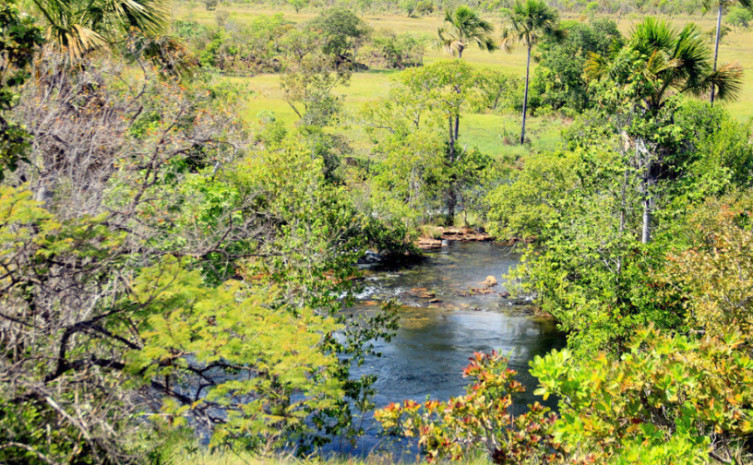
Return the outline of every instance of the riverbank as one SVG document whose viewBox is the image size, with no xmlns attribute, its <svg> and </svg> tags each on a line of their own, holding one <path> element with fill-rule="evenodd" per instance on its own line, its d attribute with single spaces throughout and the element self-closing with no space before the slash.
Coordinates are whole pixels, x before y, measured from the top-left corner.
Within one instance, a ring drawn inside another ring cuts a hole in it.
<svg viewBox="0 0 753 465">
<path fill-rule="evenodd" d="M 422 250 L 435 250 L 447 246 L 451 242 L 487 242 L 495 240 L 492 236 L 482 230 L 466 227 L 453 227 L 431 226 L 422 227 L 421 235 L 415 242 L 416 247 Z"/>
</svg>

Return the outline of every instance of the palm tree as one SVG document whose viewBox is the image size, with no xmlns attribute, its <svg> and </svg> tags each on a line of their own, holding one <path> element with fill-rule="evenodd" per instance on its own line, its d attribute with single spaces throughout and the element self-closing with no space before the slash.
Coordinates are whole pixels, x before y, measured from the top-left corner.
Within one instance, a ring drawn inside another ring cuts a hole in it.
<svg viewBox="0 0 753 465">
<path fill-rule="evenodd" d="M 503 10 L 506 25 L 503 31 L 503 47 L 509 49 L 513 42 L 521 43 L 526 46 L 527 52 L 526 74 L 522 121 L 522 125 L 520 142 L 524 144 L 528 97 L 530 70 L 531 54 L 533 48 L 543 36 L 561 37 L 564 33 L 559 27 L 559 16 L 557 11 L 549 7 L 543 0 L 527 0 L 523 3 L 517 0 L 512 8 Z"/>
<path fill-rule="evenodd" d="M 713 71 L 717 71 L 718 50 L 721 38 L 721 23 L 724 9 L 729 6 L 737 2 L 742 6 L 746 8 L 751 8 L 753 4 L 750 0 L 704 0 L 704 8 L 708 10 L 714 7 L 718 10 L 715 39 L 713 63 Z M 716 94 L 716 87 L 712 85 L 710 93 L 710 102 L 713 106 Z"/>
<path fill-rule="evenodd" d="M 734 98 L 740 90 L 742 73 L 739 65 L 726 65 L 717 70 L 712 63 L 712 56 L 700 29 L 693 24 L 689 24 L 679 31 L 674 29 L 665 22 L 648 17 L 635 28 L 625 46 L 608 57 L 593 54 L 586 65 L 586 74 L 592 79 L 609 79 L 615 86 L 627 89 L 631 100 L 630 105 L 648 118 L 658 115 L 672 93 L 688 93 L 700 95 L 712 88 L 717 90 L 719 99 Z M 641 191 L 643 207 L 641 241 L 646 244 L 651 241 L 652 216 L 655 200 L 651 190 L 663 172 L 663 162 L 662 150 L 656 142 L 651 149 L 642 137 L 637 137 L 631 142 L 635 148 L 637 164 L 641 173 Z"/>
<path fill-rule="evenodd" d="M 634 81 L 636 76 L 642 76 L 644 84 L 635 100 L 646 110 L 653 113 L 661 109 L 671 91 L 700 95 L 711 89 L 716 89 L 718 99 L 731 99 L 736 97 L 741 87 L 742 69 L 736 64 L 726 64 L 717 69 L 700 29 L 694 24 L 689 24 L 679 31 L 675 30 L 666 22 L 650 17 L 635 27 L 630 38 L 624 47 L 608 57 L 592 54 L 586 65 L 586 74 L 592 79 L 600 79 L 606 77 L 618 83 Z"/>
<path fill-rule="evenodd" d="M 444 47 L 454 55 L 461 59 L 464 50 L 470 43 L 476 43 L 481 50 L 493 51 L 497 48 L 490 34 L 494 31 L 492 24 L 484 20 L 473 10 L 465 5 L 461 5 L 456 8 L 454 12 L 445 11 L 445 19 L 446 27 L 442 27 L 438 29 L 439 38 Z"/>
<path fill-rule="evenodd" d="M 168 20 L 167 0 L 31 0 L 47 23 L 47 42 L 57 49 L 65 52 L 72 58 L 78 57 L 90 50 L 98 48 L 114 42 L 120 34 L 134 30 L 146 35 L 157 35 L 163 30 Z"/>
</svg>

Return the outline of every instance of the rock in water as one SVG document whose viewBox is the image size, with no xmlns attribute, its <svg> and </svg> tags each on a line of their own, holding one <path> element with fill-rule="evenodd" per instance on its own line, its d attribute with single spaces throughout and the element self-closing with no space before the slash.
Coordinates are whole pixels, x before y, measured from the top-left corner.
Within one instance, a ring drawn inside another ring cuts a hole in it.
<svg viewBox="0 0 753 465">
<path fill-rule="evenodd" d="M 481 283 L 487 287 L 492 287 L 497 285 L 498 283 L 495 277 L 490 275 Z"/>
</svg>

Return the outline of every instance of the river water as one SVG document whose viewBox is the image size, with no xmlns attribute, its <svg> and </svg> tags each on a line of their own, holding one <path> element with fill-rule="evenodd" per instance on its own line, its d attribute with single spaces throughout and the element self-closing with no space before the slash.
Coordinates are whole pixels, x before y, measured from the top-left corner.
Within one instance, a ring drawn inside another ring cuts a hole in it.
<svg viewBox="0 0 753 465">
<path fill-rule="evenodd" d="M 473 352 L 499 351 L 509 356 L 509 366 L 518 372 L 518 379 L 527 389 L 517 397 L 514 409 L 520 412 L 528 404 L 541 399 L 532 394 L 537 382 L 528 373 L 528 363 L 537 355 L 542 355 L 552 349 L 564 346 L 564 337 L 550 320 L 534 319 L 519 303 L 512 305 L 510 299 L 504 297 L 508 290 L 503 276 L 519 262 L 519 256 L 511 252 L 509 248 L 489 242 L 452 242 L 449 246 L 428 254 L 427 259 L 411 267 L 394 269 L 366 270 L 365 290 L 359 295 L 359 301 L 350 312 L 372 312 L 380 300 L 395 299 L 402 306 L 400 328 L 394 339 L 376 344 L 382 357 L 370 357 L 363 366 L 354 369 L 354 375 L 377 374 L 375 403 L 377 408 L 407 399 L 423 401 L 428 397 L 441 401 L 463 393 L 468 381 L 461 374 Z M 396 443 L 379 436 L 379 428 L 369 413 L 362 421 L 367 433 L 355 444 L 333 444 L 335 451 L 358 455 L 387 451 L 392 454 L 399 454 L 398 448 L 403 448 L 409 456 L 416 453 L 415 443 Z M 500 284 L 488 288 L 482 284 L 488 276 L 493 276 Z M 485 289 L 485 294 L 474 289 Z"/>
</svg>

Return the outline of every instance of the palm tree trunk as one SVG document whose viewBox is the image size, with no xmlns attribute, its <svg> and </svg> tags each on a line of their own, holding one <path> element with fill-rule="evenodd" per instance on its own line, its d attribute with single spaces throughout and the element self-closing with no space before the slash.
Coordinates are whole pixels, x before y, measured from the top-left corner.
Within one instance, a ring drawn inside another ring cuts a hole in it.
<svg viewBox="0 0 753 465">
<path fill-rule="evenodd" d="M 641 241 L 644 245 L 651 241 L 652 203 L 649 186 L 650 186 L 649 176 L 647 172 L 643 177 L 641 190 L 642 190 L 643 213 L 642 218 L 642 228 Z"/>
<path fill-rule="evenodd" d="M 716 72 L 717 68 L 718 52 L 720 40 L 721 32 L 721 25 L 723 10 L 723 6 L 721 0 L 719 2 L 717 23 L 716 30 L 715 45 L 713 65 L 713 71 Z M 710 103 L 713 107 L 715 96 L 715 87 L 712 85 L 710 97 Z"/>
<path fill-rule="evenodd" d="M 654 202 L 652 196 L 652 186 L 654 185 L 653 162 L 653 157 L 650 151 L 645 147 L 645 143 L 641 140 L 636 140 L 636 157 L 642 166 L 641 186 L 642 208 L 643 206 L 642 220 L 641 243 L 648 244 L 651 240 L 652 221 Z M 641 161 L 641 156 L 646 157 Z"/>
<path fill-rule="evenodd" d="M 531 46 L 529 43 L 527 50 L 527 56 L 526 75 L 525 84 L 524 99 L 522 117 L 522 125 L 520 142 L 522 145 L 525 141 L 525 135 L 526 121 L 527 107 L 529 87 L 530 63 L 531 57 Z"/>
</svg>

